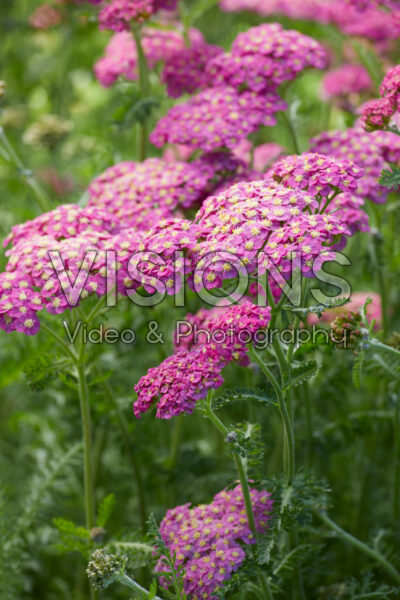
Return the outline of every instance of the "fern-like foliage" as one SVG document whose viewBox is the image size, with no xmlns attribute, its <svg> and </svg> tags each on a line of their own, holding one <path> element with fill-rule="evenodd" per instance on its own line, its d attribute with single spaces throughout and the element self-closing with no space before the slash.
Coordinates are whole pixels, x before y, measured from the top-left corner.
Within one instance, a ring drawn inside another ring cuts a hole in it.
<svg viewBox="0 0 400 600">
<path fill-rule="evenodd" d="M 275 401 L 265 394 L 265 391 L 259 388 L 233 387 L 235 388 L 226 389 L 215 395 L 213 399 L 213 408 L 218 409 L 234 401 L 253 400 L 268 405 L 277 407 L 278 405 Z"/>
<path fill-rule="evenodd" d="M 64 369 L 70 365 L 70 361 L 68 360 L 58 358 L 48 353 L 44 353 L 34 357 L 34 358 L 25 364 L 23 369 L 28 385 L 34 392 L 42 392 L 58 374 Z"/>
<path fill-rule="evenodd" d="M 163 591 L 163 595 L 170 600 L 188 600 L 184 591 L 183 568 L 176 565 L 176 556 L 172 555 L 168 547 L 162 537 L 153 513 L 149 517 L 147 522 L 149 534 L 155 547 L 157 555 L 165 566 L 165 571 L 158 573 L 167 581 L 169 588 L 174 590 L 174 594 L 168 589 Z"/>
<path fill-rule="evenodd" d="M 380 177 L 379 182 L 384 187 L 397 190 L 400 186 L 400 166 L 392 165 L 388 168 L 383 170 Z"/>
<path fill-rule="evenodd" d="M 317 362 L 313 360 L 305 362 L 291 369 L 291 375 L 289 380 L 282 391 L 286 392 L 292 388 L 304 383 L 314 376 L 317 373 L 319 366 Z"/>
<path fill-rule="evenodd" d="M 2 600 L 14 600 L 20 597 L 20 592 L 24 585 L 24 558 L 26 533 L 31 530 L 33 524 L 37 519 L 38 514 L 46 500 L 49 492 L 61 475 L 73 462 L 81 450 L 81 443 L 71 447 L 67 452 L 53 458 L 49 463 L 44 465 L 39 469 L 28 483 L 23 504 L 15 509 L 4 498 L 0 498 L 0 588 L 1 592 L 0 596 Z"/>
</svg>

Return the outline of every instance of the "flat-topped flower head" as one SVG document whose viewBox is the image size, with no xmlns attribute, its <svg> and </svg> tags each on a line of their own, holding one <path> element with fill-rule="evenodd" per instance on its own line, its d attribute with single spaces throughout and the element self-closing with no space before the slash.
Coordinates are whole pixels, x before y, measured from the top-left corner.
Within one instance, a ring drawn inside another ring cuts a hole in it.
<svg viewBox="0 0 400 600">
<path fill-rule="evenodd" d="M 14 226 L 10 234 L 4 241 L 4 247 L 11 243 L 14 245 L 23 240 L 25 241 L 34 236 L 49 236 L 56 240 L 60 240 L 77 236 L 86 231 L 90 232 L 93 231 L 113 233 L 118 231 L 117 220 L 112 215 L 95 206 L 83 208 L 77 205 L 71 204 L 64 204 L 51 211 L 44 213 L 32 220 Z"/>
<path fill-rule="evenodd" d="M 317 41 L 294 30 L 284 30 L 278 23 L 260 25 L 238 35 L 232 45 L 231 52 L 217 57 L 210 64 L 208 70 L 212 85 L 230 85 L 241 89 L 247 88 L 258 92 L 272 90 L 285 81 L 294 79 L 298 73 L 307 68 L 312 67 L 321 69 L 326 67 L 327 61 L 327 56 L 325 51 Z"/>
<path fill-rule="evenodd" d="M 302 153 L 304 154 L 284 157 L 273 164 L 267 175 L 283 185 L 288 187 L 306 190 L 311 194 L 323 197 L 328 197 L 331 193 L 339 190 L 343 192 L 352 192 L 357 189 L 358 181 L 364 174 L 363 169 L 351 161 L 333 159 L 322 154 L 310 153 Z"/>
<path fill-rule="evenodd" d="M 111 0 L 101 11 L 99 15 L 99 25 L 100 29 L 108 29 L 116 31 L 120 31 L 129 30 L 132 22 L 142 23 L 148 19 L 153 14 L 154 6 L 152 0 Z"/>
<path fill-rule="evenodd" d="M 234 148 L 239 141 L 258 129 L 262 125 L 272 126 L 276 123 L 274 113 L 285 109 L 286 105 L 278 95 L 272 92 L 261 96 L 253 92 L 247 91 L 239 94 L 234 88 L 228 86 L 220 88 L 207 89 L 195 95 L 187 101 L 173 107 L 158 123 L 150 137 L 151 142 L 158 147 L 162 147 L 165 143 L 182 144 L 196 148 L 200 148 L 207 152 L 222 148 Z"/>
<path fill-rule="evenodd" d="M 89 188 L 89 205 L 98 207 L 113 215 L 121 227 L 136 227 L 141 230 L 150 229 L 153 225 L 150 220 L 150 215 L 170 217 L 176 209 L 187 209 L 200 202 L 221 182 L 234 176 L 245 178 L 249 171 L 241 160 L 229 153 L 220 152 L 202 155 L 190 163 L 178 161 L 170 162 L 157 158 L 148 159 L 141 163 L 129 163 L 119 170 L 117 165 L 107 170 L 92 182 Z"/>
<path fill-rule="evenodd" d="M 217 46 L 200 41 L 188 47 L 184 47 L 171 55 L 166 59 L 164 68 L 162 72 L 161 79 L 166 85 L 168 95 L 174 98 L 178 98 L 185 93 L 191 94 L 196 91 L 209 86 L 209 76 L 206 72 L 206 65 L 211 59 L 221 53 L 222 49 Z"/>
<path fill-rule="evenodd" d="M 387 188 L 379 185 L 378 180 L 383 169 L 387 166 L 385 161 L 390 157 L 400 156 L 400 143 L 397 135 L 387 132 L 375 132 L 368 134 L 359 126 L 345 130 L 335 130 L 321 133 L 311 140 L 311 151 L 341 160 L 345 159 L 354 162 L 364 170 L 364 176 L 358 180 L 358 185 L 355 193 L 362 198 L 368 198 L 377 203 L 385 202 L 389 192 Z"/>
<path fill-rule="evenodd" d="M 232 490 L 224 490 L 216 495 L 210 504 L 204 504 L 193 508 L 188 504 L 168 510 L 160 526 L 160 533 L 172 556 L 175 556 L 175 566 L 184 569 L 184 592 L 194 600 L 217 600 L 215 593 L 240 568 L 246 557 L 245 546 L 256 542 L 254 536 L 249 527 L 241 487 L 237 486 Z M 268 492 L 251 489 L 250 493 L 256 528 L 258 533 L 265 533 L 268 529 L 273 503 Z M 156 571 L 166 571 L 167 567 L 164 557 L 161 556 L 156 567 Z M 163 578 L 162 583 L 166 587 L 167 583 Z"/>
</svg>

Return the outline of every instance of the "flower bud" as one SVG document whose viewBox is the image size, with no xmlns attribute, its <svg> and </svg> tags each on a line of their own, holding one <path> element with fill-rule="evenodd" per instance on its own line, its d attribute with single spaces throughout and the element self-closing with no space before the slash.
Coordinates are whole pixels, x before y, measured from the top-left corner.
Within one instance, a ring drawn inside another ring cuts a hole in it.
<svg viewBox="0 0 400 600">
<path fill-rule="evenodd" d="M 363 335 L 362 328 L 363 326 L 361 314 L 354 312 L 349 312 L 347 313 L 343 313 L 336 318 L 330 325 L 331 331 L 331 338 L 338 348 L 343 349 L 352 349 L 354 352 L 359 346 L 363 340 Z"/>
<path fill-rule="evenodd" d="M 101 589 L 106 587 L 112 582 L 116 575 L 124 573 L 127 560 L 127 557 L 120 554 L 111 554 L 106 551 L 106 549 L 97 549 L 92 553 L 86 572 L 91 584 L 94 589 Z"/>
</svg>

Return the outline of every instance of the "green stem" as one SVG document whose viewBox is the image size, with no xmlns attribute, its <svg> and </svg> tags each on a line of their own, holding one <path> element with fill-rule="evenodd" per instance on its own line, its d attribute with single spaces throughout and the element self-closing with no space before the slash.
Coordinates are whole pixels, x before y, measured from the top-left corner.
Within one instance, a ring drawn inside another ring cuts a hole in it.
<svg viewBox="0 0 400 600">
<path fill-rule="evenodd" d="M 142 474 L 141 469 L 134 450 L 132 446 L 130 435 L 125 422 L 121 415 L 117 401 L 116 401 L 108 383 L 104 381 L 103 388 L 106 396 L 111 405 L 113 406 L 116 419 L 133 473 L 136 485 L 138 497 L 138 504 L 142 531 L 145 533 L 147 529 L 146 520 L 147 522 L 146 504 L 145 500 Z"/>
<path fill-rule="evenodd" d="M 36 180 L 31 171 L 27 169 L 20 158 L 15 151 L 4 131 L 3 127 L 0 127 L 0 139 L 10 159 L 14 164 L 25 181 L 34 193 L 38 204 L 40 208 L 44 213 L 51 209 L 51 205 L 47 195 L 45 192 Z"/>
<path fill-rule="evenodd" d="M 298 137 L 296 129 L 291 120 L 290 115 L 289 116 L 285 110 L 282 114 L 287 130 L 292 141 L 293 150 L 294 150 L 296 154 L 301 154 L 300 143 L 299 145 Z"/>
<path fill-rule="evenodd" d="M 61 337 L 43 322 L 41 322 L 41 328 L 49 334 L 56 342 L 65 353 L 65 354 L 69 356 L 74 363 L 77 363 L 78 358 L 75 352 L 71 349 L 67 343 L 63 341 Z"/>
<path fill-rule="evenodd" d="M 149 598 L 149 591 L 142 587 L 135 581 L 125 574 L 120 574 L 116 577 L 116 581 L 129 588 L 135 592 L 139 597 L 142 600 Z M 153 596 L 154 600 L 163 600 L 158 596 Z"/>
<path fill-rule="evenodd" d="M 238 473 L 244 501 L 248 523 L 257 544 L 258 539 L 249 485 L 244 461 L 238 453 L 233 452 L 233 456 Z M 214 412 L 211 405 L 211 399 L 209 398 L 205 404 L 206 410 L 206 414 L 209 419 L 226 439 L 229 430 Z M 260 585 L 266 600 L 272 600 L 272 593 L 267 579 L 262 572 L 258 574 Z"/>
<path fill-rule="evenodd" d="M 138 62 L 139 80 L 141 99 L 143 100 L 149 97 L 150 93 L 150 87 L 149 74 L 147 62 L 143 49 L 141 38 L 141 31 L 139 26 L 133 25 L 133 34 L 136 46 Z M 144 161 L 147 156 L 147 138 L 148 136 L 146 118 L 144 118 L 139 124 L 139 147 L 138 156 L 140 161 Z"/>
<path fill-rule="evenodd" d="M 399 510 L 400 488 L 400 405 L 397 401 L 394 408 L 393 421 L 394 443 L 394 479 L 393 502 L 393 522 L 398 534 L 399 524 Z"/>
<path fill-rule="evenodd" d="M 83 441 L 84 449 L 84 480 L 85 502 L 86 527 L 89 531 L 94 527 L 95 521 L 95 505 L 93 483 L 92 445 L 91 417 L 90 413 L 89 392 L 85 371 L 85 366 L 84 353 L 81 351 L 77 367 L 78 377 L 78 387 L 81 411 Z"/>
<path fill-rule="evenodd" d="M 349 543 L 379 564 L 386 572 L 390 574 L 394 581 L 398 584 L 400 584 L 400 574 L 394 566 L 378 551 L 370 547 L 344 530 L 338 525 L 330 519 L 326 513 L 315 510 L 314 512 L 327 526 L 338 534 L 341 538 Z"/>
<path fill-rule="evenodd" d="M 284 435 L 286 461 L 285 470 L 285 476 L 287 485 L 290 486 L 294 478 L 295 465 L 294 434 L 292 424 L 287 408 L 286 401 L 278 382 L 272 373 L 262 359 L 254 349 L 250 348 L 249 353 L 250 357 L 259 365 L 262 372 L 270 382 L 275 392 L 277 398 L 282 419 L 284 427 L 285 437 Z"/>
</svg>

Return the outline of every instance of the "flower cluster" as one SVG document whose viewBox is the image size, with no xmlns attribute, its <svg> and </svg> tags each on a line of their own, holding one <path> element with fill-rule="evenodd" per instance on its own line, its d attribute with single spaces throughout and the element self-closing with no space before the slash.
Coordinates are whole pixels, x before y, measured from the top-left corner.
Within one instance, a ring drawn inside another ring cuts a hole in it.
<svg viewBox="0 0 400 600">
<path fill-rule="evenodd" d="M 54 240 L 61 240 L 79 235 L 85 231 L 110 232 L 108 233 L 118 232 L 117 220 L 108 212 L 102 210 L 95 206 L 83 208 L 73 204 L 64 204 L 51 211 L 43 214 L 30 221 L 14 226 L 10 234 L 4 241 L 4 246 L 10 244 L 15 245 L 21 241 L 30 239 L 34 236 L 49 236 L 54 238 Z"/>
<path fill-rule="evenodd" d="M 336 97 L 346 97 L 352 94 L 358 94 L 370 88 L 372 84 L 370 76 L 364 67 L 360 65 L 345 64 L 331 71 L 324 76 L 322 83 L 323 95 L 325 99 L 328 99 Z"/>
<path fill-rule="evenodd" d="M 326 65 L 327 59 L 325 51 L 317 41 L 296 31 L 283 29 L 278 23 L 260 25 L 238 35 L 232 46 L 231 52 L 217 56 L 207 67 L 210 80 L 214 86 L 227 85 L 240 89 L 244 87 L 259 93 L 275 89 L 282 82 L 294 79 L 298 73 L 308 67 L 323 69 Z"/>
<path fill-rule="evenodd" d="M 190 98 L 187 102 L 174 106 L 165 116 L 161 118 L 150 137 L 151 142 L 156 146 L 160 147 L 167 143 L 182 144 L 201 149 L 208 152 L 224 147 L 231 148 L 235 147 L 239 141 L 258 129 L 262 125 L 274 125 L 276 121 L 274 113 L 285 109 L 286 105 L 278 95 L 272 92 L 264 95 L 259 95 L 254 92 L 248 91 L 240 93 L 233 88 L 228 86 L 220 88 L 207 89 Z"/>
<path fill-rule="evenodd" d="M 364 175 L 358 182 L 356 194 L 363 198 L 367 197 L 376 203 L 385 202 L 389 191 L 378 183 L 380 175 L 389 157 L 400 157 L 400 141 L 397 135 L 387 132 L 379 132 L 368 134 L 361 128 L 356 127 L 341 131 L 337 130 L 322 133 L 311 140 L 311 151 L 340 160 L 348 160 L 353 161 L 364 170 Z"/>
<path fill-rule="evenodd" d="M 134 404 L 134 412 L 137 417 L 151 408 L 156 401 L 157 404 L 156 417 L 167 419 L 182 413 L 192 413 L 197 401 L 205 397 L 209 389 L 216 389 L 224 383 L 221 374 L 224 367 L 231 361 L 243 359 L 247 351 L 247 346 L 259 330 L 268 326 L 271 314 L 270 307 L 259 307 L 246 300 L 241 304 L 233 306 L 223 311 L 213 311 L 205 323 L 209 333 L 206 343 L 196 343 L 188 352 L 179 351 L 164 361 L 158 366 L 150 369 L 146 375 L 140 379 L 135 388 L 138 398 Z"/>
<path fill-rule="evenodd" d="M 389 70 L 382 82 L 380 89 L 381 98 L 368 101 L 361 106 L 361 111 L 362 115 L 361 122 L 367 131 L 372 131 L 384 129 L 389 125 L 393 117 L 400 109 L 400 65 Z"/>
<path fill-rule="evenodd" d="M 46 30 L 61 23 L 62 19 L 62 15 L 59 11 L 49 4 L 44 3 L 39 6 L 29 18 L 29 23 L 33 28 L 39 29 Z"/>
<path fill-rule="evenodd" d="M 292 19 L 303 19 L 325 23 L 332 23 L 339 27 L 345 34 L 361 36 L 379 42 L 385 42 L 390 39 L 395 39 L 399 36 L 400 28 L 398 5 L 395 0 L 384 0 L 380 2 L 357 0 L 221 0 L 221 5 L 224 10 L 231 11 L 250 10 L 265 16 L 276 14 L 282 14 Z M 392 9 L 392 11 L 382 10 L 382 6 Z M 364 10 L 360 10 L 361 3 Z"/>
<path fill-rule="evenodd" d="M 115 83 L 119 76 L 123 76 L 130 80 L 138 80 L 138 61 L 136 45 L 131 32 L 124 31 L 114 34 L 105 50 L 104 56 L 97 61 L 94 68 L 96 77 L 104 87 L 108 87 Z M 164 61 L 184 48 L 185 44 L 183 36 L 178 30 L 144 27 L 142 31 L 142 45 L 148 67 L 153 70 L 157 64 Z M 191 43 L 200 44 L 204 41 L 201 33 L 195 29 L 190 29 L 188 33 Z"/>
<path fill-rule="evenodd" d="M 284 157 L 273 164 L 267 175 L 283 185 L 294 188 L 306 190 L 311 194 L 323 197 L 327 197 L 333 192 L 339 190 L 343 192 L 353 192 L 357 189 L 358 181 L 364 174 L 363 169 L 354 163 L 347 160 L 337 160 L 321 154 L 313 153 L 302 153 L 304 154 Z"/>
<path fill-rule="evenodd" d="M 99 15 L 99 25 L 100 29 L 108 29 L 119 32 L 119 31 L 129 31 L 132 22 L 142 23 L 151 17 L 151 15 L 161 9 L 173 10 L 176 6 L 176 0 L 111 0 L 101 11 Z"/>
<path fill-rule="evenodd" d="M 363 337 L 362 329 L 364 325 L 362 321 L 362 316 L 357 312 L 344 312 L 336 317 L 331 324 L 331 337 L 337 348 L 344 349 L 352 349 L 355 354 L 357 353 L 357 349 L 362 341 Z"/>
<path fill-rule="evenodd" d="M 162 74 L 162 80 L 167 86 L 167 91 L 169 96 L 176 98 L 186 93 L 191 94 L 197 90 L 207 87 L 209 83 L 209 76 L 206 72 L 205 68 L 211 59 L 221 53 L 222 49 L 217 46 L 205 43 L 201 41 L 193 44 L 189 47 L 185 47 L 172 54 L 166 59 L 164 68 Z"/>
<path fill-rule="evenodd" d="M 179 162 L 169 163 L 157 158 L 152 158 L 140 163 L 123 163 L 105 171 L 89 186 L 89 206 L 98 206 L 115 216 L 121 227 L 135 227 L 142 230 L 152 226 L 150 217 L 169 217 L 176 208 L 188 208 L 202 200 L 222 181 L 237 174 L 241 177 L 245 177 L 248 171 L 243 162 L 228 153 L 213 153 L 203 155 L 191 163 Z"/>
<path fill-rule="evenodd" d="M 211 503 L 192 508 L 187 504 L 169 510 L 161 523 L 160 530 L 163 539 L 171 554 L 176 557 L 174 566 L 184 568 L 184 591 L 194 600 L 217 600 L 215 593 L 240 567 L 247 556 L 243 545 L 255 543 L 254 535 L 249 527 L 241 488 L 238 486 L 232 490 L 224 490 L 216 495 Z M 265 533 L 268 527 L 273 503 L 268 492 L 251 489 L 250 493 L 256 526 L 258 533 Z M 155 571 L 165 571 L 166 567 L 165 560 L 161 556 Z"/>
<path fill-rule="evenodd" d="M 372 301 L 366 306 L 366 316 L 370 324 L 374 319 L 376 328 L 380 328 L 382 324 L 382 308 L 380 295 L 374 292 L 356 292 L 352 294 L 349 303 L 344 306 L 329 309 L 324 312 L 320 320 L 316 314 L 310 314 L 308 318 L 308 324 L 315 324 L 321 321 L 324 322 L 331 323 L 336 317 L 345 313 L 357 313 L 363 308 L 368 299 Z"/>
</svg>

